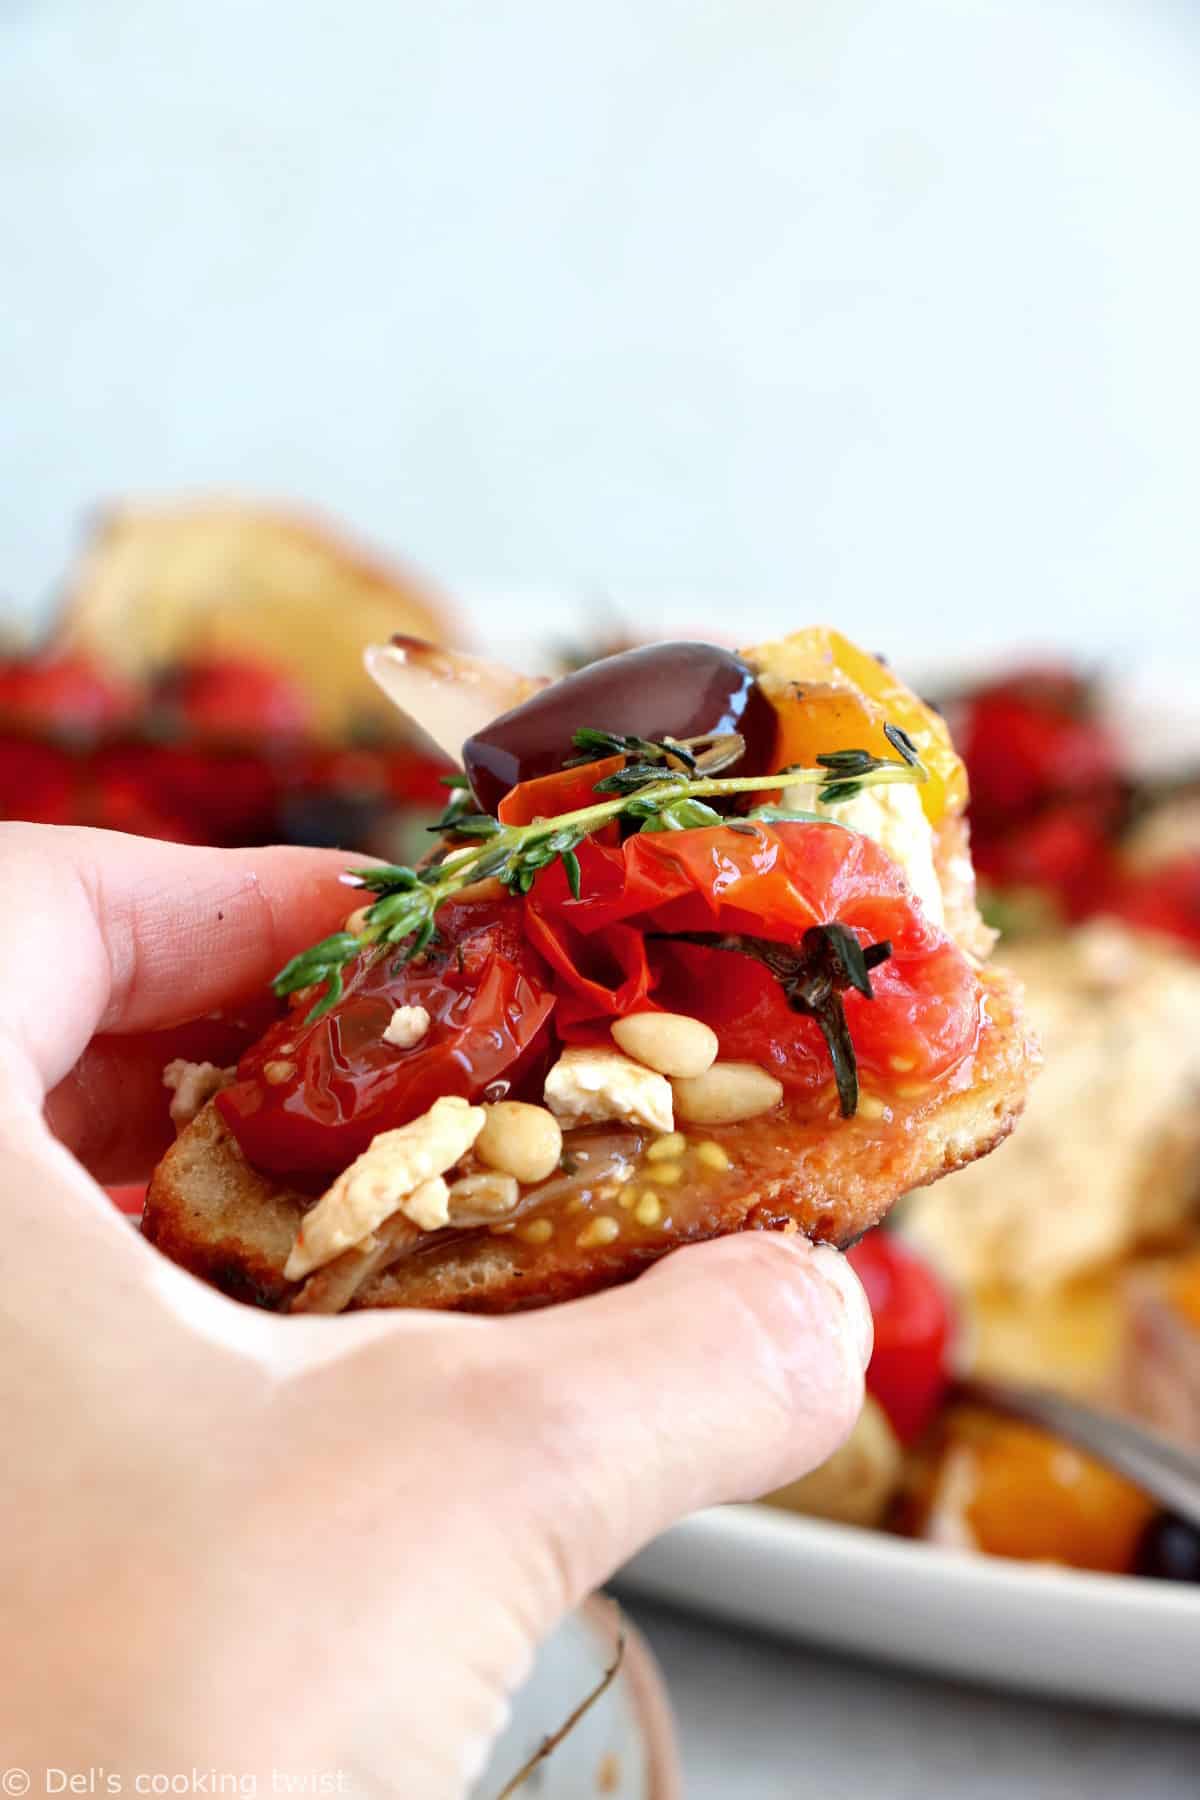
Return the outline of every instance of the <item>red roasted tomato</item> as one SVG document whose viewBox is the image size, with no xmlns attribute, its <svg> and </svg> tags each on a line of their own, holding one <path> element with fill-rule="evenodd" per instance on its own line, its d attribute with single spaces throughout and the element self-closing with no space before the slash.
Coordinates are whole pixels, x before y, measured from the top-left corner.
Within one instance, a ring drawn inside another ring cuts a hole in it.
<svg viewBox="0 0 1200 1800">
<path fill-rule="evenodd" d="M 955 1326 L 949 1298 L 930 1266 L 893 1234 L 878 1228 L 865 1236 L 847 1255 L 871 1303 L 875 1330 L 874 1353 L 866 1375 L 867 1387 L 884 1410 L 901 1443 L 907 1444 L 918 1438 L 936 1414 L 948 1391 L 947 1357 Z"/>
<path fill-rule="evenodd" d="M 669 940 L 657 935 L 693 931 L 747 934 L 798 944 L 808 927 L 837 921 L 851 929 L 863 945 L 890 939 L 893 956 L 872 973 L 874 1000 L 849 991 L 842 998 L 861 1073 L 881 1088 L 942 1076 L 975 1047 L 979 1026 L 978 985 L 966 958 L 914 903 L 899 869 L 873 841 L 832 824 L 785 823 L 636 835 L 618 847 L 587 841 L 580 847 L 581 895 L 573 899 L 561 864 L 543 871 L 528 897 L 525 926 L 531 941 L 553 970 L 560 998 L 555 1027 L 565 1041 L 604 1041 L 611 1018 L 655 1006 L 700 1016 L 716 1030 L 724 1058 L 760 1062 L 793 1091 L 814 1089 L 830 1078 L 829 1054 L 816 1022 L 789 1009 L 781 986 L 762 965 L 743 955 Z"/>
<path fill-rule="evenodd" d="M 999 825 L 1026 822 L 1033 809 L 1064 796 L 1103 796 L 1114 802 L 1118 795 L 1120 754 L 1113 733 L 1095 713 L 1088 685 L 1068 671 L 1037 669 L 1013 675 L 972 695 L 958 736 L 970 777 L 972 821 L 982 834 Z"/>
<path fill-rule="evenodd" d="M 8 734 L 0 729 L 0 818 L 51 824 L 74 823 L 77 801 L 75 759 L 60 746 L 20 734 Z"/>
<path fill-rule="evenodd" d="M 42 654 L 26 660 L 0 661 L 0 720 L 29 730 L 48 731 L 92 732 L 130 718 L 137 705 L 132 691 L 79 654 Z"/>
<path fill-rule="evenodd" d="M 1179 856 L 1147 872 L 1127 876 L 1111 895 L 1105 909 L 1138 929 L 1170 937 L 1195 950 L 1200 950 L 1200 853 L 1193 852 Z"/>
<path fill-rule="evenodd" d="M 1086 917 L 1096 910 L 1113 882 L 1112 809 L 1107 800 L 1064 799 L 1027 818 L 1019 826 L 995 836 L 980 835 L 972 839 L 973 858 L 979 878 L 999 890 L 1030 890 L 1051 895 L 1060 910 L 1073 919 Z"/>
<path fill-rule="evenodd" d="M 549 1018 L 555 1002 L 543 964 L 521 933 L 519 900 L 449 902 L 439 913 L 437 943 L 419 963 L 398 966 L 394 952 L 381 951 L 360 959 L 342 1000 L 315 1024 L 302 1024 L 310 999 L 298 995 L 291 1010 L 241 1060 L 238 1082 L 217 1097 L 217 1106 L 253 1165 L 264 1170 L 287 1174 L 337 1171 L 366 1149 L 374 1135 L 418 1117 L 441 1095 L 494 1099 L 522 1091 L 522 1083 L 540 1080 L 549 1043 Z M 395 1006 L 420 1004 L 430 1015 L 429 1033 L 409 1050 L 386 1043 L 383 1035 Z"/>
<path fill-rule="evenodd" d="M 313 723 L 313 709 L 306 695 L 290 678 L 278 670 L 241 657 L 216 657 L 198 658 L 171 670 L 157 685 L 153 698 L 155 706 L 167 709 L 189 734 L 202 737 L 241 738 L 256 742 L 277 737 L 292 737 L 305 733 Z"/>
</svg>

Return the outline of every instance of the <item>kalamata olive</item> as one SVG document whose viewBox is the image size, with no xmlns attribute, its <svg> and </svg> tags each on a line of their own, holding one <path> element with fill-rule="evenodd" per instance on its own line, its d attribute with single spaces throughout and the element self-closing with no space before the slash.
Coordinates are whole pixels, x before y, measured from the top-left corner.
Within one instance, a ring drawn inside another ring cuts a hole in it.
<svg viewBox="0 0 1200 1800">
<path fill-rule="evenodd" d="M 671 642 L 631 650 L 599 660 L 536 693 L 471 737 L 463 747 L 464 766 L 481 807 L 492 813 L 506 793 L 519 782 L 553 773 L 578 754 L 572 738 L 583 727 L 656 739 L 668 735 L 681 739 L 738 730 L 747 742 L 737 772 L 765 772 L 776 734 L 775 714 L 747 666 L 728 650 L 696 642 Z"/>
<path fill-rule="evenodd" d="M 1169 1513 L 1155 1515 L 1144 1529 L 1137 1544 L 1133 1572 L 1146 1577 L 1193 1583 L 1200 1583 L 1200 1530 L 1185 1520 Z"/>
</svg>

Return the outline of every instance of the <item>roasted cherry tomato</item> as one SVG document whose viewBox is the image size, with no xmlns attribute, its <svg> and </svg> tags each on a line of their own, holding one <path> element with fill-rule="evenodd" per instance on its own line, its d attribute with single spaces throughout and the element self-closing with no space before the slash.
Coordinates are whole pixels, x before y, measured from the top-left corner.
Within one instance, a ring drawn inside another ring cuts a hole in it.
<svg viewBox="0 0 1200 1800">
<path fill-rule="evenodd" d="M 1112 847 L 1110 810 L 1106 801 L 1083 798 L 1055 802 L 1000 834 L 990 834 L 981 827 L 972 837 L 975 868 L 981 880 L 1002 893 L 1018 890 L 1051 895 L 1059 913 L 1076 920 L 1096 911 L 1113 887 L 1115 861 Z"/>
<path fill-rule="evenodd" d="M 528 824 L 539 818 L 556 817 L 597 804 L 605 797 L 595 792 L 598 783 L 625 766 L 624 756 L 614 757 L 563 770 L 517 784 L 500 802 L 497 816 L 503 824 L 513 826 Z M 610 841 L 615 840 L 615 825 L 610 832 Z"/>
<path fill-rule="evenodd" d="M 447 792 L 442 778 L 450 771 L 448 763 L 405 745 L 380 752 L 385 761 L 387 790 L 392 801 L 406 806 L 428 806 L 439 810 L 446 804 Z"/>
<path fill-rule="evenodd" d="M 75 654 L 43 654 L 29 659 L 0 663 L 0 721 L 38 731 L 90 732 L 127 720 L 136 709 L 133 691 L 97 668 L 90 660 Z"/>
<path fill-rule="evenodd" d="M 1133 1568 L 1139 1540 L 1156 1508 L 1139 1489 L 1065 1443 L 1031 1425 L 972 1408 L 954 1408 L 945 1418 L 944 1434 L 916 1523 L 919 1530 L 954 1539 L 963 1525 L 975 1546 L 990 1554 L 1023 1560 L 1050 1561 L 1093 1570 L 1124 1574 Z"/>
<path fill-rule="evenodd" d="M 0 818 L 51 824 L 76 823 L 78 760 L 60 745 L 19 734 L 0 733 Z"/>
<path fill-rule="evenodd" d="M 1110 729 L 1096 716 L 1087 685 L 1067 672 L 1035 669 L 978 691 L 969 700 L 958 736 L 971 781 L 972 821 L 981 836 L 1010 823 L 1024 827 L 1034 810 L 1060 798 L 1090 796 L 1114 810 L 1120 800 L 1120 750 Z"/>
<path fill-rule="evenodd" d="M 1105 909 L 1138 929 L 1170 937 L 1200 951 L 1200 854 L 1193 853 L 1180 856 L 1145 873 L 1123 877 L 1111 893 Z"/>
<path fill-rule="evenodd" d="M 140 1217 L 144 1207 L 146 1190 L 146 1183 L 111 1187 L 106 1190 L 109 1197 L 121 1212 L 133 1217 Z"/>
<path fill-rule="evenodd" d="M 903 729 L 915 742 L 930 779 L 919 790 L 926 815 L 935 825 L 947 810 L 961 808 L 967 797 L 966 774 L 944 720 L 895 677 L 885 664 L 862 651 L 840 633 L 822 626 L 793 634 L 770 648 L 759 684 L 779 715 L 779 731 L 771 770 L 796 765 L 813 767 L 817 754 L 862 747 L 879 756 L 894 758 L 897 753 L 883 732 L 888 722 Z"/>
<path fill-rule="evenodd" d="M 282 773 L 257 751 L 216 744 L 157 743 L 137 740 L 112 743 L 98 750 L 89 761 L 89 780 L 85 801 L 86 823 L 179 841 L 235 845 L 275 840 L 278 797 L 283 787 Z"/>
<path fill-rule="evenodd" d="M 713 1026 L 725 1058 L 763 1063 L 791 1090 L 811 1090 L 831 1078 L 828 1053 L 816 1022 L 790 1009 L 779 981 L 746 955 L 671 940 L 681 931 L 760 935 L 782 944 L 799 944 L 807 928 L 836 921 L 850 928 L 864 946 L 887 939 L 893 955 L 872 974 L 874 1000 L 849 991 L 842 998 L 862 1077 L 879 1089 L 942 1077 L 974 1048 L 979 1026 L 978 984 L 963 954 L 927 918 L 911 897 L 900 870 L 873 841 L 832 824 L 785 823 L 635 835 L 618 847 L 587 841 L 580 846 L 581 892 L 574 900 L 561 863 L 542 872 L 527 900 L 525 925 L 531 941 L 553 970 L 560 998 L 555 1028 L 566 1041 L 606 1040 L 611 1018 L 655 1006 L 689 1012 Z"/>
<path fill-rule="evenodd" d="M 934 1418 L 945 1397 L 948 1385 L 947 1359 L 954 1330 L 954 1318 L 948 1294 L 929 1265 L 893 1233 L 876 1228 L 848 1252 L 848 1259 L 862 1282 L 871 1305 L 875 1330 L 873 1357 L 867 1373 L 867 1387 L 885 1411 L 898 1438 L 906 1445 L 918 1438 Z"/>
<path fill-rule="evenodd" d="M 520 1092 L 540 1078 L 549 1044 L 549 1021 L 554 1001 L 543 963 L 522 936 L 518 900 L 449 902 L 438 914 L 438 940 L 419 962 L 398 965 L 395 951 L 381 950 L 361 958 L 338 1005 L 310 1026 L 302 1023 L 312 997 L 297 995 L 292 1008 L 242 1059 L 237 1083 L 217 1096 L 217 1106 L 251 1162 L 260 1169 L 288 1174 L 338 1171 L 365 1149 L 376 1134 L 419 1117 L 441 1094 L 493 1099 Z M 383 1037 L 395 1007 L 422 1005 L 431 1017 L 427 1034 L 409 1050 L 392 1046 Z"/>
<path fill-rule="evenodd" d="M 275 669 L 242 658 L 216 657 L 199 659 L 170 670 L 156 685 L 152 704 L 169 714 L 182 730 L 197 736 L 259 741 L 276 737 L 294 737 L 307 731 L 313 723 L 313 709 L 306 695 L 292 680 Z"/>
</svg>

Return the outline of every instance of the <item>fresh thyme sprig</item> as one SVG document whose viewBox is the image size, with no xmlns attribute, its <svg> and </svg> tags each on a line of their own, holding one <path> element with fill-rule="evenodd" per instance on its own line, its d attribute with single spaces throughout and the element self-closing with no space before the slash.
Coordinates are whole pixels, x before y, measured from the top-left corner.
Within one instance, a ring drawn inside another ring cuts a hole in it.
<svg viewBox="0 0 1200 1800">
<path fill-rule="evenodd" d="M 637 758 L 596 785 L 597 802 L 556 817 L 512 827 L 476 810 L 469 788 L 457 788 L 435 830 L 451 844 L 420 869 L 392 866 L 351 870 L 348 881 L 379 896 L 367 909 L 360 932 L 338 932 L 293 958 L 274 979 L 274 992 L 281 997 L 313 987 L 322 988 L 304 1022 L 322 1017 L 342 995 L 345 969 L 366 947 L 400 947 L 404 962 L 421 954 L 432 941 L 439 907 L 474 883 L 494 876 L 512 893 L 528 894 L 539 872 L 561 858 L 573 897 L 580 894 L 579 845 L 594 832 L 619 818 L 636 824 L 640 830 L 665 831 L 707 828 L 727 823 L 705 799 L 776 790 L 800 783 L 818 786 L 818 804 L 835 804 L 855 797 L 866 785 L 924 782 L 928 776 L 908 736 L 891 726 L 885 728 L 899 759 L 880 758 L 864 750 L 845 750 L 817 757 L 816 769 L 789 768 L 762 776 L 726 777 L 705 772 L 701 743 L 717 749 L 724 767 L 743 747 L 736 734 L 684 743 L 623 738 L 591 730 L 577 732 L 574 743 L 595 761 L 599 752 Z M 684 755 L 691 756 L 693 768 L 671 766 Z"/>
</svg>

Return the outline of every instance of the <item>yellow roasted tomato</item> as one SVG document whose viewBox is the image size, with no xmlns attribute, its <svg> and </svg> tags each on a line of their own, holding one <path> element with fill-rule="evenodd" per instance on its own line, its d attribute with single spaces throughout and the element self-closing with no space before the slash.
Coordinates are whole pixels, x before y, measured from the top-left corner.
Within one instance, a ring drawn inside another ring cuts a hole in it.
<svg viewBox="0 0 1200 1800">
<path fill-rule="evenodd" d="M 1156 1509 L 1139 1489 L 1055 1437 L 1025 1423 L 972 1408 L 959 1407 L 946 1416 L 914 1517 L 906 1521 L 918 1534 L 945 1542 L 966 1544 L 993 1555 L 1029 1561 L 1048 1561 L 1090 1570 L 1118 1573 L 1131 1570 L 1138 1538 Z"/>
<path fill-rule="evenodd" d="M 945 721 L 901 682 L 890 669 L 829 627 L 809 627 L 785 638 L 741 652 L 780 717 L 774 767 L 812 766 L 816 754 L 859 747 L 882 756 L 896 756 L 882 729 L 886 723 L 897 725 L 913 739 L 930 778 L 919 790 L 927 819 L 935 826 L 947 812 L 961 812 L 967 801 L 966 769 L 954 749 Z"/>
</svg>

